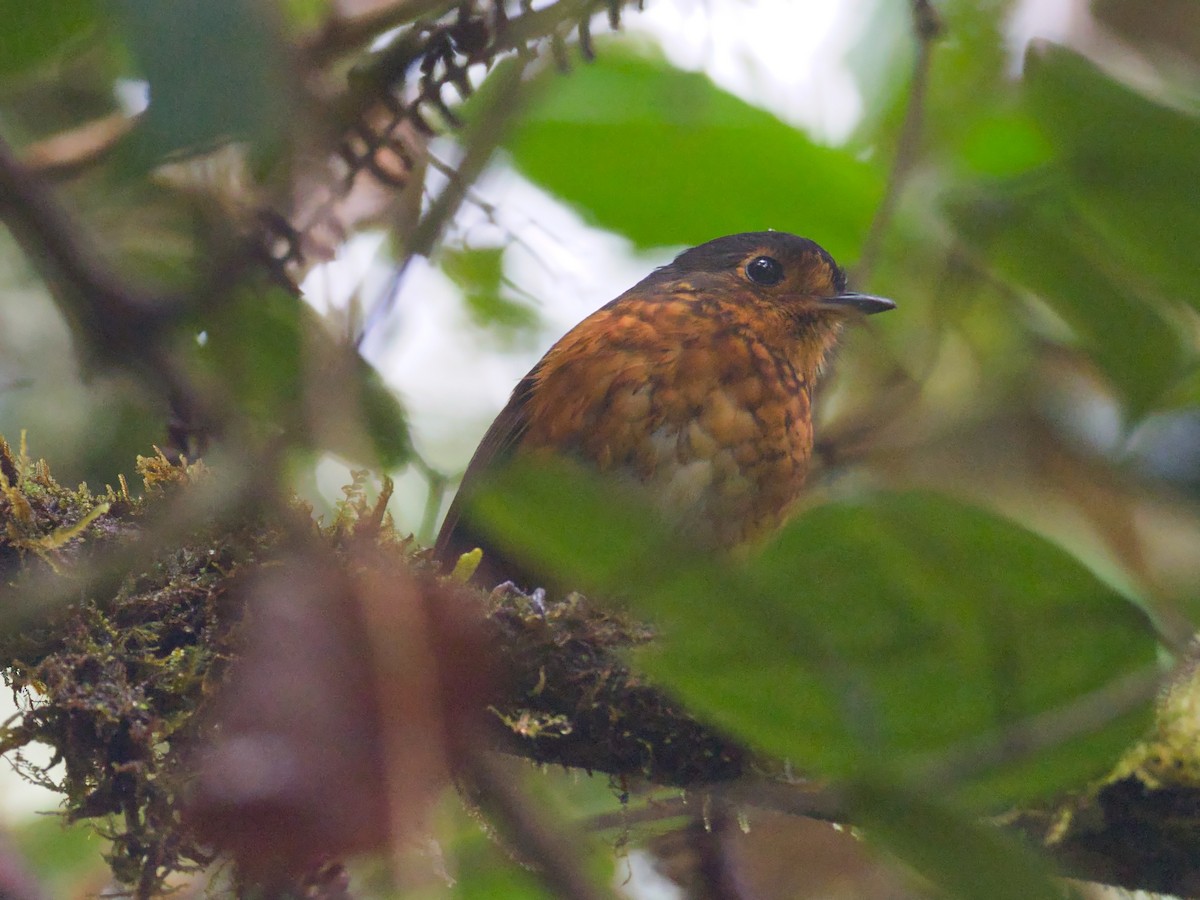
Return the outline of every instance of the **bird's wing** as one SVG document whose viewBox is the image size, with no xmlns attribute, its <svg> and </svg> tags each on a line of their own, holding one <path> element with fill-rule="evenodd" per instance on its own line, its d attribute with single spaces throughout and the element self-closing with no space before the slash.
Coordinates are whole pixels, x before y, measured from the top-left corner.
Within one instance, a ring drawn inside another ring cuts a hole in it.
<svg viewBox="0 0 1200 900">
<path fill-rule="evenodd" d="M 493 471 L 511 459 L 517 448 L 529 435 L 532 421 L 537 418 L 537 443 L 565 453 L 581 452 L 586 460 L 595 456 L 577 444 L 595 429 L 595 411 L 608 406 L 612 398 L 600 385 L 611 385 L 617 376 L 646 368 L 650 364 L 644 354 L 628 352 L 625 341 L 645 342 L 653 337 L 653 329 L 643 329 L 644 333 L 630 334 L 611 325 L 636 298 L 630 293 L 606 305 L 562 338 L 516 386 L 509 401 L 484 436 L 469 464 L 439 533 L 433 555 L 446 568 L 452 567 L 461 555 L 477 548 L 485 549 L 485 558 L 476 579 L 480 584 L 508 579 L 528 587 L 536 586 L 526 571 L 502 555 L 464 514 L 471 497 Z M 558 432 L 554 440 L 546 440 L 548 427 Z"/>
<path fill-rule="evenodd" d="M 488 472 L 510 459 L 528 425 L 526 407 L 539 367 L 535 367 L 514 389 L 507 404 L 484 435 L 469 464 L 439 532 L 434 551 L 435 558 L 445 566 L 452 567 L 461 555 L 485 545 L 481 535 L 462 516 L 463 509 L 473 491 L 479 487 Z"/>
</svg>

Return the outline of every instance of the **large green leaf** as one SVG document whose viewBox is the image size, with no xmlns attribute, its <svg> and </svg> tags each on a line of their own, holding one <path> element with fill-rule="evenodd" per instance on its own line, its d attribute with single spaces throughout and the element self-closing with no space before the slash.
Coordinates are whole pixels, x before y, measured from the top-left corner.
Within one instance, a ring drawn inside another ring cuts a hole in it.
<svg viewBox="0 0 1200 900">
<path fill-rule="evenodd" d="M 751 564 L 736 567 L 688 550 L 658 528 L 638 503 L 588 479 L 517 470 L 479 503 L 478 513 L 511 550 L 574 578 L 581 586 L 623 596 L 662 627 L 664 638 L 639 657 L 639 664 L 699 713 L 748 741 L 805 769 L 853 781 L 865 772 L 884 772 L 901 781 L 935 766 L 942 752 L 1000 733 L 1154 663 L 1155 643 L 1145 616 L 1060 548 L 1006 520 L 944 497 L 919 493 L 876 496 L 863 503 L 817 507 L 796 520 Z M 1006 803 L 1077 785 L 1103 772 L 1146 723 L 1141 716 L 1124 716 L 1058 748 L 978 774 L 962 790 L 975 802 Z"/>
<path fill-rule="evenodd" d="M 266 154 L 278 150 L 293 113 L 292 104 L 295 94 L 284 50 L 263 5 L 249 0 L 227 0 L 217 3 L 206 0 L 119 0 L 114 6 L 121 31 L 150 87 L 150 107 L 140 123 L 133 148 L 133 162 L 139 166 L 153 165 L 175 154 L 208 150 L 228 140 L 248 141 L 253 149 Z"/>
<path fill-rule="evenodd" d="M 616 49 L 606 49 L 597 61 L 563 77 L 551 71 L 540 75 L 540 91 L 505 144 L 519 170 L 580 210 L 597 225 L 627 235 L 638 247 L 696 243 L 727 233 L 772 228 L 796 232 L 818 241 L 837 257 L 854 257 L 883 188 L 879 173 L 847 152 L 817 145 L 797 129 L 717 88 L 703 75 L 682 72 L 661 62 L 621 55 Z"/>
<path fill-rule="evenodd" d="M 1025 186 L 998 188 L 958 198 L 951 211 L 963 238 L 977 249 L 1008 280 L 1038 294 L 1070 325 L 1080 344 L 1108 376 L 1134 416 L 1143 415 L 1184 373 L 1185 352 L 1182 334 L 1123 247 L 1110 244 L 1079 211 L 1059 179 L 1051 178 L 1033 191 Z"/>
<path fill-rule="evenodd" d="M 20 73 L 44 63 L 63 50 L 68 43 L 95 27 L 98 21 L 97 6 L 93 0 L 0 0 L 0 57 L 0 77 Z"/>
<path fill-rule="evenodd" d="M 1165 295 L 1200 307 L 1200 282 L 1195 276 L 1195 249 L 1200 243 L 1200 208 L 1193 189 L 1200 152 L 1200 110 L 1172 108 L 1122 84 L 1079 55 L 1062 47 L 1049 47 L 1029 55 L 1026 72 L 1026 104 L 1048 139 L 1058 147 L 1079 204 L 1107 236 L 1115 254 L 1129 262 L 1133 274 L 1140 280 L 1155 286 Z"/>
<path fill-rule="evenodd" d="M 799 747 L 824 770 L 852 777 L 861 760 L 886 768 L 921 771 L 947 749 L 969 740 L 999 734 L 1037 714 L 1056 709 L 1124 674 L 1142 670 L 1154 664 L 1155 642 L 1145 615 L 1057 546 L 1011 522 L 974 507 L 933 494 L 909 493 L 874 497 L 861 504 L 818 507 L 793 522 L 747 571 L 756 630 L 785 627 L 792 633 L 771 660 L 787 674 L 797 698 L 789 690 L 784 722 L 777 704 L 781 683 L 761 679 L 761 700 L 750 690 L 727 722 L 755 735 L 771 730 L 776 753 Z M 1013 768 L 1003 767 L 970 784 L 973 799 L 1006 803 L 1077 785 L 1103 771 L 1146 723 L 1129 717 Z M 689 632 L 686 651 L 672 646 L 665 668 L 724 684 L 727 674 L 705 669 Z M 809 706 L 837 721 L 829 734 L 808 734 L 804 725 Z M 765 658 L 760 654 L 748 668 L 750 676 Z M 679 608 L 655 605 L 677 617 Z"/>
</svg>

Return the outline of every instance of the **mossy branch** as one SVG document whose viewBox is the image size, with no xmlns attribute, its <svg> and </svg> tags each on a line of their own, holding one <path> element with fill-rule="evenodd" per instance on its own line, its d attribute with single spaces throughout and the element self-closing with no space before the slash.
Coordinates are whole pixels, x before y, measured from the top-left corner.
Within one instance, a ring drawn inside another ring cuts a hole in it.
<svg viewBox="0 0 1200 900">
<path fill-rule="evenodd" d="M 244 585 L 259 572 L 286 569 L 296 525 L 244 514 L 233 523 L 198 527 L 178 546 L 162 547 L 144 569 L 126 572 L 111 593 L 83 589 L 71 603 L 42 604 L 31 619 L 29 598 L 17 598 L 23 575 L 35 569 L 55 580 L 92 584 L 79 575 L 109 548 L 143 541 L 155 507 L 222 476 L 198 463 L 175 465 L 159 453 L 136 462 L 145 490 L 135 498 L 124 485 L 98 493 L 59 486 L 45 464 L 0 442 L 0 626 L 0 664 L 24 711 L 0 731 L 0 752 L 11 754 L 34 742 L 50 746 L 63 774 L 25 765 L 28 776 L 61 792 L 67 820 L 91 819 L 112 841 L 108 857 L 115 875 L 142 897 L 152 897 L 169 874 L 204 867 L 214 860 L 214 848 L 198 836 L 184 811 L 196 779 L 195 754 L 212 736 L 212 702 L 229 680 L 248 635 Z M 683 787 L 721 802 L 770 808 L 806 816 L 841 819 L 835 792 L 814 793 L 771 776 L 772 766 L 698 720 L 623 663 L 624 649 L 654 639 L 650 629 L 574 595 L 550 604 L 503 587 L 487 595 L 475 594 L 502 686 L 480 711 L 484 744 L 538 761 L 602 772 L 630 781 Z M 1158 733 L 1131 753 L 1109 782 L 1049 809 L 1015 812 L 1005 824 L 1044 849 L 1072 876 L 1183 894 L 1200 885 L 1200 838 L 1196 740 L 1184 714 L 1194 690 L 1194 673 L 1187 672 L 1163 701 Z M 424 553 L 393 528 L 385 507 L 390 486 L 371 499 L 365 473 L 358 474 L 329 524 L 312 523 L 309 511 L 297 507 L 297 521 L 308 521 L 310 549 L 324 548 L 349 574 L 329 581 L 349 591 L 365 557 L 350 550 L 368 539 L 376 565 L 432 574 Z M 444 676 L 461 663 L 448 651 L 438 663 Z M 462 761 L 477 759 L 478 744 L 451 756 Z"/>
</svg>

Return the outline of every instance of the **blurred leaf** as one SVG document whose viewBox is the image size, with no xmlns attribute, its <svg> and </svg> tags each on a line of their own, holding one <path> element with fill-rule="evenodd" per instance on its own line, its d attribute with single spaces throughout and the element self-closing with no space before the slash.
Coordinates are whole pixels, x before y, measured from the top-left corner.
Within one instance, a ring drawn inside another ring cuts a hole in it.
<svg viewBox="0 0 1200 900">
<path fill-rule="evenodd" d="M 821 774 L 853 779 L 864 771 L 919 771 L 962 742 L 989 736 L 1153 664 L 1156 644 L 1144 615 L 1055 545 L 1003 519 L 940 496 L 916 493 L 878 496 L 863 504 L 817 507 L 793 522 L 755 561 L 743 567 L 723 566 L 709 554 L 688 553 L 678 540 L 656 528 L 643 506 L 595 478 L 519 468 L 506 474 L 476 507 L 485 527 L 518 553 L 575 578 L 582 586 L 625 596 L 663 628 L 664 638 L 638 658 L 643 666 L 697 712 L 760 748 Z M 1047 794 L 1099 775 L 1146 724 L 1137 717 L 1129 718 L 968 785 L 973 800 L 992 804 Z"/>
<path fill-rule="evenodd" d="M 880 174 L 848 152 L 817 145 L 797 129 L 717 88 L 703 75 L 678 71 L 661 62 L 621 55 L 614 47 L 566 79 L 555 72 L 541 73 L 530 109 L 505 142 L 521 172 L 579 209 L 596 224 L 627 236 L 640 247 L 699 243 L 723 234 L 774 228 L 813 237 L 836 257 L 854 257 L 883 188 Z"/>
<path fill-rule="evenodd" d="M 291 439 L 333 452 L 355 463 L 394 469 L 409 461 L 412 451 L 407 416 L 401 402 L 354 347 L 334 337 L 317 315 L 296 296 L 276 286 L 259 283 L 244 285 L 235 296 L 218 306 L 216 314 L 205 320 L 207 338 L 199 357 L 207 363 L 211 375 L 220 380 L 239 405 L 245 420 L 265 430 L 286 433 Z"/>
<path fill-rule="evenodd" d="M 439 255 L 439 261 L 443 272 L 462 290 L 467 309 L 474 323 L 484 327 L 493 326 L 512 331 L 532 328 L 538 321 L 537 314 L 528 306 L 502 295 L 503 263 L 504 247 L 489 247 L 477 249 L 443 249 Z"/>
<path fill-rule="evenodd" d="M 962 160 L 977 174 L 996 177 L 1014 176 L 1033 170 L 1049 161 L 1054 149 L 1028 116 L 1019 111 L 999 110 L 993 115 L 981 118 L 964 134 L 961 148 Z"/>
<path fill-rule="evenodd" d="M 589 591 L 625 581 L 628 585 L 652 586 L 629 575 L 648 559 L 658 563 L 642 574 L 647 582 L 680 567 L 687 548 L 674 544 L 669 535 L 654 527 L 654 518 L 648 517 L 644 502 L 626 486 L 613 485 L 560 460 L 547 460 L 540 466 L 515 464 L 489 477 L 478 494 L 471 497 L 465 517 L 479 524 L 501 549 L 541 570 L 559 571 Z"/>
<path fill-rule="evenodd" d="M 62 51 L 67 43 L 95 27 L 99 20 L 97 5 L 93 0 L 39 0 L 33 3 L 26 0 L 0 0 L 0 74 L 0 78 L 23 72 L 46 62 L 54 55 Z"/>
<path fill-rule="evenodd" d="M 847 761 L 803 734 L 806 700 L 795 701 L 791 734 L 780 728 L 778 746 L 809 744 L 813 756 L 836 768 L 866 753 L 880 765 L 922 765 L 944 749 L 976 736 L 990 736 L 1041 712 L 1053 710 L 1124 675 L 1153 665 L 1157 645 L 1145 615 L 1057 546 L 1011 522 L 974 507 L 931 493 L 880 495 L 859 505 L 820 506 L 792 522 L 750 568 L 755 583 L 776 606 L 754 609 L 764 629 L 771 621 L 791 623 L 796 637 L 814 634 L 820 643 L 781 642 L 778 664 L 802 650 L 808 659 L 793 668 L 808 668 L 840 713 Z M 1146 723 L 1125 721 L 1033 759 L 1013 772 L 995 774 L 1001 802 L 1045 794 L 1083 781 L 1103 771 Z M 773 698 L 758 700 L 759 730 L 769 726 Z"/>
<path fill-rule="evenodd" d="M 246 286 L 220 304 L 206 322 L 205 340 L 201 357 L 210 363 L 212 374 L 225 384 L 249 420 L 269 426 L 294 427 L 301 421 L 303 323 L 304 307 L 296 297 L 280 287 L 260 285 L 256 289 Z"/>
<path fill-rule="evenodd" d="M 1179 330 L 1165 317 L 1124 247 L 1110 245 L 1086 223 L 1064 195 L 1057 181 L 1042 189 L 996 189 L 957 199 L 950 210 L 964 238 L 978 250 L 1008 279 L 1038 294 L 1071 326 L 1079 341 L 1117 388 L 1135 418 L 1145 413 L 1184 373 L 1184 344 Z"/>
<path fill-rule="evenodd" d="M 290 25 L 296 28 L 316 28 L 337 9 L 340 15 L 346 15 L 346 3 L 335 3 L 331 0 L 284 0 L 280 5 L 281 11 L 287 19 Z M 352 7 L 349 11 L 354 12 Z"/>
<path fill-rule="evenodd" d="M 1200 307 L 1200 283 L 1195 276 L 1195 249 L 1200 243 L 1200 206 L 1187 186 L 1195 182 L 1196 162 L 1200 157 L 1200 115 L 1160 104 L 1105 74 L 1094 64 L 1066 48 L 1045 46 L 1027 56 L 1026 95 L 1030 109 L 1049 140 L 1059 148 L 1079 202 L 1140 279 L 1154 285 L 1164 294 Z"/>
<path fill-rule="evenodd" d="M 258 626 L 244 639 L 231 674 L 206 711 L 211 723 L 197 755 L 185 815 L 203 840 L 232 855 L 252 881 L 267 881 L 303 870 L 315 858 L 380 849 L 404 833 L 436 794 L 441 757 L 436 738 L 405 743 L 405 762 L 410 765 L 398 782 L 390 779 L 401 767 L 389 771 L 381 748 L 389 736 L 379 711 L 384 699 L 374 693 L 385 683 L 365 628 L 363 586 L 345 573 L 321 545 L 311 541 L 272 558 L 274 564 L 246 576 L 238 585 L 240 597 Z M 432 701 L 404 703 L 414 686 L 412 678 L 387 682 L 388 696 L 428 729 Z M 394 589 L 393 605 L 404 609 L 416 602 L 412 585 L 401 580 Z M 406 803 L 403 816 L 389 805 L 401 797 Z M 256 759 L 272 759 L 271 769 L 254 765 Z M 244 777 L 228 778 L 234 770 Z"/>
<path fill-rule="evenodd" d="M 385 470 L 396 469 L 412 460 L 413 450 L 407 414 L 400 400 L 371 365 L 360 357 L 356 357 L 355 369 L 361 407 L 362 423 L 375 455 L 371 462 L 382 466 Z"/>
<path fill-rule="evenodd" d="M 170 4 L 151 0 L 118 0 L 113 6 L 123 33 L 150 88 L 150 106 L 134 134 L 133 165 L 150 166 L 181 152 L 207 151 L 228 140 L 248 141 L 259 153 L 278 150 L 292 116 L 290 75 L 284 50 L 267 15 L 268 7 L 253 0 L 227 0 L 218 4 L 204 0 L 174 0 Z"/>
</svg>

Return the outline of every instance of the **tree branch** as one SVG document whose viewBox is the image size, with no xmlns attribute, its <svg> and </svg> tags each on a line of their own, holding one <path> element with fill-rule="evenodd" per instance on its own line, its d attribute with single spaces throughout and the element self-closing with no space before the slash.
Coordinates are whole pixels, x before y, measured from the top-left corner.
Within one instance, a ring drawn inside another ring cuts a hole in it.
<svg viewBox="0 0 1200 900">
<path fill-rule="evenodd" d="M 534 808 L 527 797 L 517 785 L 517 780 L 500 759 L 477 750 L 470 754 L 460 774 L 470 788 L 470 795 L 496 823 L 523 861 L 534 866 L 534 870 L 555 896 L 577 900 L 601 900 L 611 895 L 597 887 L 587 875 L 587 868 L 577 842 L 569 832 L 559 827 L 552 827 L 544 810 Z"/>
<path fill-rule="evenodd" d="M 170 307 L 159 299 L 138 292 L 115 276 L 102 262 L 100 255 L 77 229 L 71 217 L 36 176 L 20 163 L 8 143 L 0 137 L 0 215 L 27 256 L 51 288 L 60 307 L 77 329 L 90 329 L 95 336 L 133 347 L 145 340 L 147 328 L 153 333 L 162 327 Z M 98 343 L 92 336 L 84 335 L 90 344 Z"/>
</svg>

